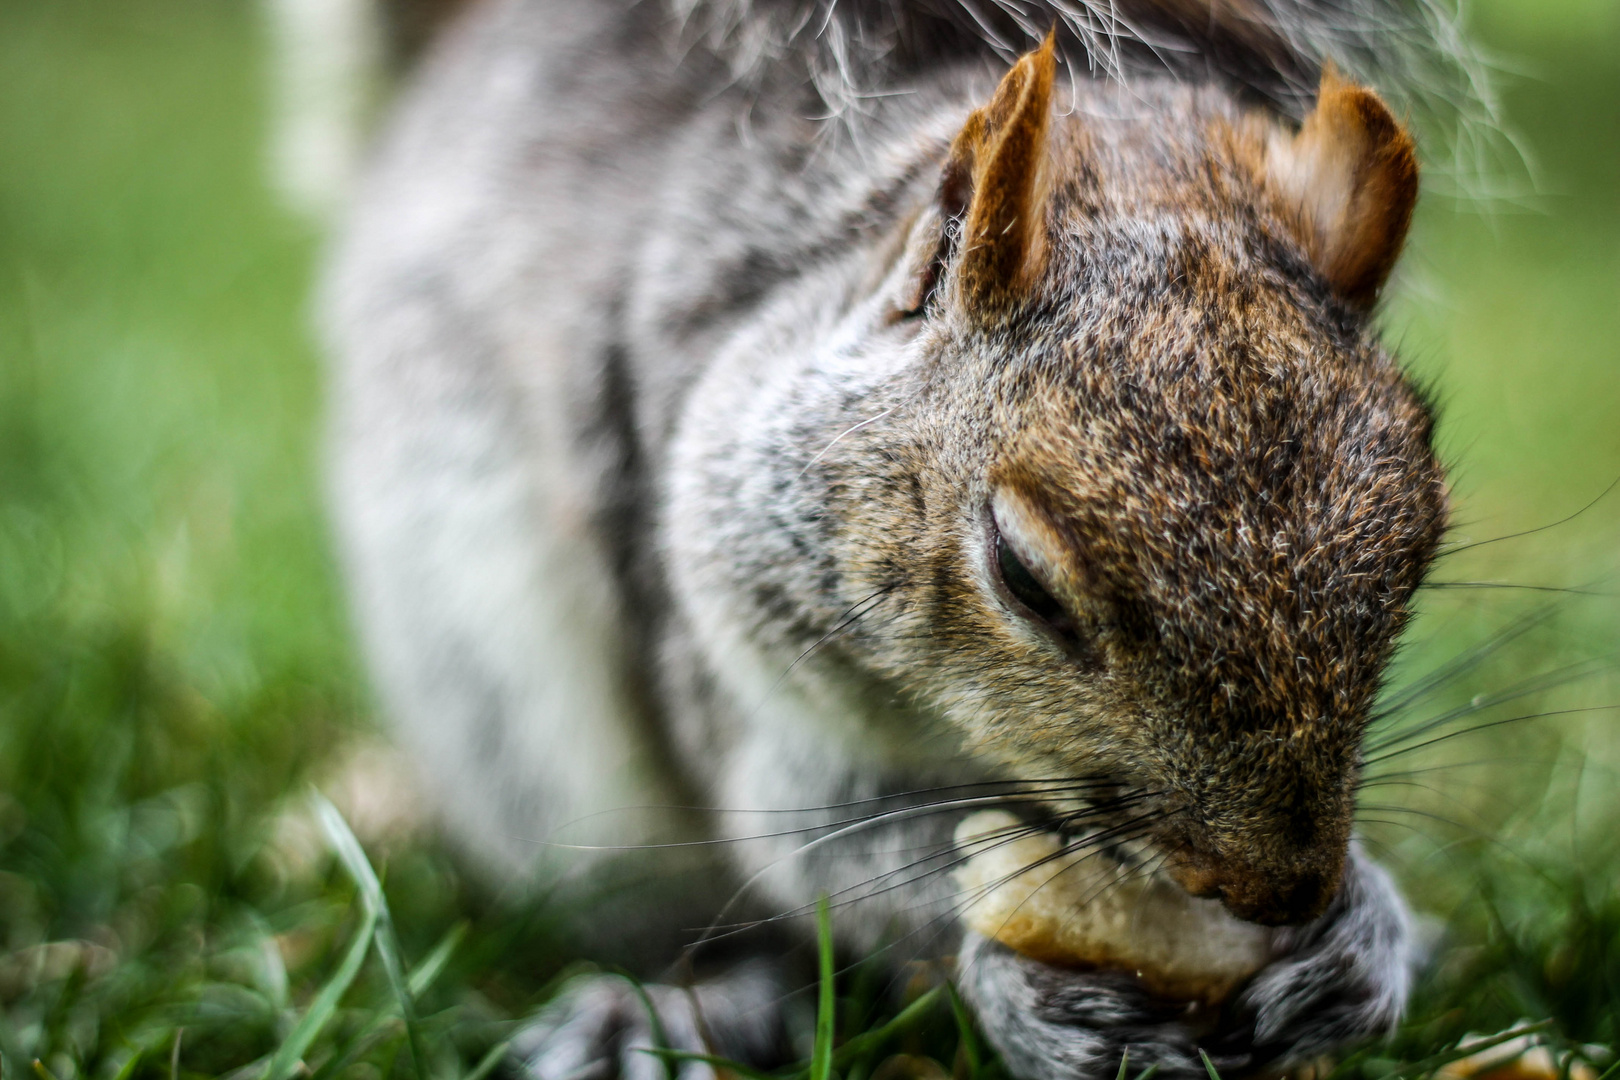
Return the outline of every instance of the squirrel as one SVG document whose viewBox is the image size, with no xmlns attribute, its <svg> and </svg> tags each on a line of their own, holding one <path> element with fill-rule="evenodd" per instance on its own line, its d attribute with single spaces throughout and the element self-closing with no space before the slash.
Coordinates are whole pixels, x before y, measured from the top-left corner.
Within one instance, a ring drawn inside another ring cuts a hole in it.
<svg viewBox="0 0 1620 1080">
<path fill-rule="evenodd" d="M 1402 246 L 1419 189 L 1415 142 L 1381 95 L 1343 72 L 1385 48 L 1388 26 L 1423 24 L 1395 0 L 1138 0 L 1100 8 L 1051 0 L 477 0 L 459 6 L 401 92 L 347 215 L 321 290 L 321 325 L 333 360 L 331 500 L 360 634 L 381 697 L 461 845 L 503 880 L 651 860 L 634 919 L 597 911 L 606 938 L 662 919 L 670 936 L 693 923 L 658 852 L 709 851 L 693 901 L 717 927 L 738 916 L 729 895 L 772 914 L 799 913 L 830 897 L 840 946 L 954 956 L 960 989 L 1013 1074 L 1023 1079 L 1112 1075 L 1122 1057 L 1177 1077 L 1273 1068 L 1388 1029 L 1405 1006 L 1415 948 L 1403 899 L 1351 835 L 1363 733 L 1409 606 L 1447 524 L 1447 486 L 1431 444 L 1432 410 L 1379 341 L 1371 315 Z M 1157 997 L 1125 973 L 1048 965 L 960 925 L 949 867 L 957 823 L 993 806 L 1275 929 L 1268 963 L 1210 1017 Z M 774 944 L 647 989 L 672 1044 L 766 1066 L 780 1059 L 792 970 Z M 573 981 L 514 1044 L 531 1076 L 652 1078 L 662 1068 L 639 992 L 605 974 Z"/>
</svg>

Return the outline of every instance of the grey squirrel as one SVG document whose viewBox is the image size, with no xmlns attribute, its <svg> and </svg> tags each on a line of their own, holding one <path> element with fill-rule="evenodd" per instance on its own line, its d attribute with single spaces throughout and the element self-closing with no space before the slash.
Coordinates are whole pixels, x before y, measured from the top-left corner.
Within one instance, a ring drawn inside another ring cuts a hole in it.
<svg viewBox="0 0 1620 1080">
<path fill-rule="evenodd" d="M 461 6 L 401 94 L 355 199 L 322 292 L 323 320 L 334 364 L 332 497 L 355 608 L 378 688 L 461 842 L 505 878 L 597 862 L 572 850 L 694 844 L 721 857 L 710 885 L 773 915 L 833 898 L 840 943 L 955 956 L 962 992 L 1017 1077 L 1112 1075 L 1122 1054 L 1173 1075 L 1203 1075 L 1200 1048 L 1233 1073 L 1295 1061 L 1392 1025 L 1406 1000 L 1412 945 L 1403 901 L 1351 838 L 1361 736 L 1408 606 L 1446 525 L 1446 490 L 1426 405 L 1379 343 L 1368 316 L 1401 248 L 1418 189 L 1414 143 L 1380 96 L 1334 68 L 1389 54 L 1386 28 L 1427 9 L 1334 0 L 1140 0 L 1114 5 L 792 0 L 483 0 Z M 1049 966 L 959 926 L 949 867 L 957 822 L 988 806 L 1221 903 L 1236 917 L 1276 927 L 1273 958 L 1213 1017 L 1158 999 L 1125 973 Z M 763 1065 L 782 1052 L 781 997 L 794 983 L 777 950 L 763 948 L 699 979 L 650 988 L 672 1041 Z M 518 1043 L 527 1069 L 541 1078 L 657 1075 L 641 999 L 605 975 L 569 986 Z M 685 911 L 658 882 L 639 920 Z"/>
</svg>

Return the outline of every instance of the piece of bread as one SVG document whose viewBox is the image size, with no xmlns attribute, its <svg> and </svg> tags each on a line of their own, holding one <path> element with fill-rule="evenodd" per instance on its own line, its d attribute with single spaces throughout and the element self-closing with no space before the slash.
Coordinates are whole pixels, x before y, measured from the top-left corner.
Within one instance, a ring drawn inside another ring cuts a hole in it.
<svg viewBox="0 0 1620 1080">
<path fill-rule="evenodd" d="M 1132 972 L 1149 991 L 1166 998 L 1216 1005 L 1271 958 L 1271 931 L 1231 916 L 1218 901 L 1193 898 L 1166 876 L 1123 866 L 1107 854 L 1088 847 L 1069 853 L 1059 835 L 1028 831 L 1026 825 L 1006 811 L 984 811 L 966 818 L 955 833 L 958 847 L 970 857 L 954 873 L 965 904 L 963 918 L 966 925 L 1030 958 L 1055 965 Z"/>
</svg>

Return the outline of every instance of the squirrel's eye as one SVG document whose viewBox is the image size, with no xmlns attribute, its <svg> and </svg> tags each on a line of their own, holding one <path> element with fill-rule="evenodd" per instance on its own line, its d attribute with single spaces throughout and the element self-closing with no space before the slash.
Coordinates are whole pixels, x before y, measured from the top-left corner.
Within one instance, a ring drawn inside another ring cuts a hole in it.
<svg viewBox="0 0 1620 1080">
<path fill-rule="evenodd" d="M 1036 577 L 1018 557 L 999 531 L 996 537 L 996 555 L 999 572 L 1008 590 L 1031 612 L 1061 629 L 1069 623 L 1067 613 L 1060 603 L 1044 588 Z"/>
</svg>

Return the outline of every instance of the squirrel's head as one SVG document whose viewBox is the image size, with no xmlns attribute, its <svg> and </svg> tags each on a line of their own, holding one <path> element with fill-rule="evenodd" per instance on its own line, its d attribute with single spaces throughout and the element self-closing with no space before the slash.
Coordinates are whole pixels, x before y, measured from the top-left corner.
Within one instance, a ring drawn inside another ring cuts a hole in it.
<svg viewBox="0 0 1620 1080">
<path fill-rule="evenodd" d="M 1054 110 L 1051 41 L 1019 62 L 951 143 L 934 202 L 913 219 L 884 286 L 889 322 L 911 358 L 892 419 L 846 438 L 833 452 L 856 492 L 845 550 L 871 589 L 890 588 L 886 615 L 858 633 L 867 660 L 965 729 L 973 747 L 1026 779 L 1107 774 L 1136 796 L 1131 814 L 1177 878 L 1196 895 L 1220 896 L 1237 915 L 1273 924 L 1317 915 L 1335 892 L 1351 832 L 1363 736 L 1388 658 L 1445 524 L 1445 480 L 1430 445 L 1431 415 L 1368 328 L 1368 313 L 1401 247 L 1417 190 L 1413 143 L 1373 93 L 1325 73 L 1317 106 L 1299 128 L 1243 112 L 1218 93 L 1165 86 L 1138 95 L 1091 93 L 1065 115 Z"/>
<path fill-rule="evenodd" d="M 1320 912 L 1335 892 L 1350 838 L 1363 732 L 1408 605 L 1445 526 L 1445 481 L 1430 445 L 1431 415 L 1369 329 L 1369 310 L 1400 249 L 1417 189 L 1412 143 L 1373 93 L 1326 75 L 1315 111 L 1298 128 L 1243 110 L 1215 89 L 1080 84 L 1067 111 L 1054 110 L 1051 42 L 1019 62 L 934 160 L 916 211 L 871 252 L 875 268 L 814 259 L 709 369 L 676 443 L 668 508 L 671 579 L 718 672 L 763 649 L 769 670 L 747 694 L 756 713 L 797 684 L 824 717 L 861 710 L 863 733 L 896 717 L 870 751 L 923 756 L 919 714 L 1001 775 L 1030 779 L 1098 777 L 1130 801 L 1122 833 L 1151 845 L 1190 892 L 1221 896 L 1235 913 L 1263 922 L 1299 922 Z"/>
</svg>

